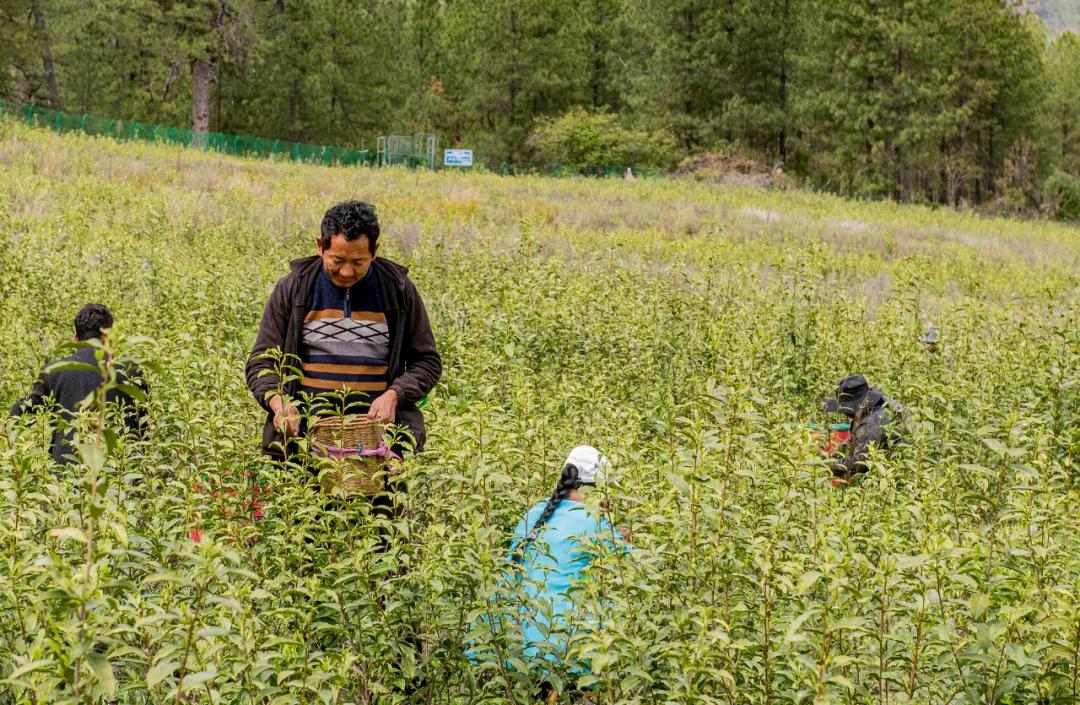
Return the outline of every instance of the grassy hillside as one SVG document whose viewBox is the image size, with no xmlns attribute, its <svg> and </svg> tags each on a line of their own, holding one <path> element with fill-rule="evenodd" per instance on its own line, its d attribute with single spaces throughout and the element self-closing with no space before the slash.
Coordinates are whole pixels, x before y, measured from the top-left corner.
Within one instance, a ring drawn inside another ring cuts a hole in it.
<svg viewBox="0 0 1080 705">
<path fill-rule="evenodd" d="M 168 148 L 48 134 L 4 122 L 0 127 L 0 303 L 0 393 L 7 404 L 26 391 L 39 365 L 58 354 L 76 309 L 89 300 L 109 304 L 123 332 L 153 338 L 125 349 L 151 366 L 153 430 L 145 441 L 122 437 L 103 459 L 88 449 L 84 465 L 58 470 L 45 454 L 43 421 L 7 421 L 0 453 L 0 702 L 530 703 L 528 664 L 512 631 L 492 634 L 480 617 L 512 612 L 501 576 L 511 530 L 527 508 L 550 493 L 568 448 L 588 441 L 612 456 L 619 486 L 606 490 L 612 521 L 632 529 L 633 554 L 599 548 L 590 579 L 574 597 L 604 628 L 579 630 L 568 659 L 589 665 L 594 703 L 773 703 L 1078 702 L 1080 669 L 1080 467 L 1080 233 L 1078 229 L 806 194 L 733 189 L 678 182 L 563 180 L 325 168 L 233 159 Z M 408 465 L 404 515 L 391 525 L 369 516 L 365 502 L 330 502 L 304 469 L 273 467 L 257 455 L 261 419 L 241 374 L 269 290 L 293 257 L 309 254 L 324 209 L 347 197 L 375 202 L 385 225 L 381 254 L 408 265 L 432 318 L 446 370 L 427 411 L 429 451 Z M 873 462 L 873 472 L 846 489 L 834 489 L 809 421 L 824 422 L 820 402 L 841 376 L 858 370 L 912 411 L 911 444 Z M 916 339 L 932 323 L 942 332 L 943 354 L 929 356 Z M 500 653 L 474 666 L 463 657 L 466 648 Z M 553 667 L 560 684 L 578 676 Z"/>
</svg>

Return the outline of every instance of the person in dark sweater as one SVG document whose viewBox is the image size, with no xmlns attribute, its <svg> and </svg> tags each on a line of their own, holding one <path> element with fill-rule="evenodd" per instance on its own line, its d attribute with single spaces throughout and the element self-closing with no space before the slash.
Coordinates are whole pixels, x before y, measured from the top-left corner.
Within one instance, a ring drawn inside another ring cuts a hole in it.
<svg viewBox="0 0 1080 705">
<path fill-rule="evenodd" d="M 71 355 L 43 367 L 28 396 L 16 402 L 10 410 L 11 416 L 18 416 L 54 404 L 59 407 L 63 421 L 68 422 L 77 410 L 92 408 L 94 393 L 104 384 L 96 355 L 96 349 L 88 344 L 76 349 Z M 77 343 L 103 338 L 113 323 L 112 315 L 103 304 L 86 304 L 74 318 L 75 335 L 73 341 Z M 142 432 L 142 408 L 130 395 L 119 389 L 110 389 L 106 394 L 106 403 L 117 403 L 122 409 L 123 422 L 129 429 Z M 74 432 L 63 422 L 52 434 L 51 455 L 58 464 L 69 464 L 75 461 L 71 444 Z M 148 387 L 140 370 L 130 365 L 116 370 L 116 383 L 121 384 L 135 384 L 147 393 Z M 60 368 L 65 363 L 79 363 L 90 367 L 79 369 L 49 369 L 55 366 Z"/>
<path fill-rule="evenodd" d="M 870 386 L 865 376 L 856 373 L 839 381 L 835 397 L 827 399 L 824 406 L 827 413 L 839 413 L 847 417 L 851 423 L 850 436 L 831 450 L 837 457 L 832 466 L 833 477 L 842 483 L 850 480 L 854 474 L 867 472 L 866 462 L 871 446 L 886 450 L 907 442 L 902 430 L 907 424 L 907 411 L 901 404 L 887 397 L 879 390 Z"/>
<path fill-rule="evenodd" d="M 426 437 L 423 417 L 416 404 L 436 385 L 443 367 L 424 304 L 405 267 L 377 255 L 380 229 L 374 206 L 358 200 L 336 204 L 325 213 L 316 242 L 317 255 L 291 261 L 291 272 L 278 281 L 267 303 L 245 371 L 248 388 L 266 413 L 262 444 L 264 452 L 280 459 L 286 438 L 300 434 L 302 399 L 323 399 L 325 403 L 344 404 L 347 414 L 363 411 L 380 422 L 404 424 L 415 439 L 414 451 L 422 450 Z M 300 378 L 281 380 L 274 361 L 264 353 L 275 349 L 289 358 L 286 362 L 299 368 Z"/>
</svg>

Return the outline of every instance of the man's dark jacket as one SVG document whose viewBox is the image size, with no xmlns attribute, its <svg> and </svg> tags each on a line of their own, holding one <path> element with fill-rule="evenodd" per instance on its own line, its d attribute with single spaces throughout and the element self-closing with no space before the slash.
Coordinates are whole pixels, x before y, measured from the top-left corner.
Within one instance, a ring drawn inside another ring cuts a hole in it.
<svg viewBox="0 0 1080 705">
<path fill-rule="evenodd" d="M 442 365 L 425 307 L 415 286 L 407 276 L 408 268 L 377 256 L 372 263 L 379 278 L 380 292 L 389 331 L 390 346 L 388 384 L 397 394 L 396 423 L 406 425 L 415 438 L 417 451 L 422 450 L 426 437 L 423 417 L 416 405 L 436 384 L 441 374 Z M 257 401 L 267 412 L 262 443 L 264 452 L 276 457 L 283 439 L 273 424 L 273 414 L 268 405 L 268 398 L 279 391 L 280 381 L 274 370 L 274 361 L 260 356 L 268 350 L 278 348 L 288 357 L 290 366 L 299 367 L 299 353 L 305 318 L 308 312 L 312 288 L 322 268 L 322 260 L 318 255 L 291 261 L 291 272 L 278 281 L 265 308 L 259 330 L 245 369 L 248 386 Z M 284 383 L 284 392 L 294 399 L 299 387 L 299 379 Z"/>
<path fill-rule="evenodd" d="M 29 396 L 15 403 L 10 411 L 11 415 L 17 416 L 48 405 L 51 398 L 61 409 L 65 419 L 70 419 L 82 401 L 102 385 L 102 377 L 95 354 L 95 348 L 88 346 L 78 349 L 72 354 L 54 363 L 45 366 L 35 382 Z M 124 406 L 123 420 L 128 429 L 137 430 L 141 428 L 141 417 L 138 404 L 126 393 L 113 387 L 106 394 L 106 403 L 118 403 Z M 58 428 L 54 432 L 51 445 L 51 455 L 57 463 L 66 464 L 73 462 L 70 456 L 75 451 L 71 446 L 73 432 L 69 429 L 62 430 Z M 146 390 L 146 383 L 139 369 L 116 369 L 116 381 L 121 384 L 132 383 Z M 52 364 L 59 366 L 64 363 L 80 363 L 91 366 L 95 369 L 62 369 L 50 371 Z"/>
<path fill-rule="evenodd" d="M 862 473 L 868 471 L 865 463 L 871 447 L 876 447 L 886 450 L 907 442 L 902 430 L 907 424 L 907 410 L 900 404 L 877 392 L 866 410 L 849 416 L 852 420 L 851 437 L 837 448 L 842 455 L 833 465 L 833 474 L 842 477 L 849 477 L 855 473 Z"/>
</svg>

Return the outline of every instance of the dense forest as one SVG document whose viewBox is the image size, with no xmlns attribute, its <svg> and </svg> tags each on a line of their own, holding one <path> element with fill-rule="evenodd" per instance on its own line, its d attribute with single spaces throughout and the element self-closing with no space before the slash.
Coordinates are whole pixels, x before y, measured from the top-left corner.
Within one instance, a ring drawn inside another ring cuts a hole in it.
<svg viewBox="0 0 1080 705">
<path fill-rule="evenodd" d="M 976 204 L 1008 211 L 1047 210 L 1067 214 L 1070 201 L 1080 199 L 1080 41 L 1074 33 L 1050 31 L 1033 11 L 1057 13 L 1060 3 L 1004 0 L 414 0 L 5 0 L 0 8 L 0 97 L 62 109 L 226 132 L 347 146 L 372 146 L 375 135 L 434 131 L 443 147 L 472 147 L 481 159 L 512 162 L 601 161 L 672 166 L 689 155 L 709 151 L 750 156 L 809 186 L 858 196 L 955 205 Z"/>
</svg>

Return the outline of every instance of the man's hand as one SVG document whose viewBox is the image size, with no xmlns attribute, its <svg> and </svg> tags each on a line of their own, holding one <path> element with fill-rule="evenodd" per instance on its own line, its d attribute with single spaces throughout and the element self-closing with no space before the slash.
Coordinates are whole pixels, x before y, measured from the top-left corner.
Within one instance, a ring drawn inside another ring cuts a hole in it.
<svg viewBox="0 0 1080 705">
<path fill-rule="evenodd" d="M 300 422 L 301 418 L 299 410 L 292 404 L 287 402 L 279 395 L 275 395 L 270 398 L 268 404 L 270 408 L 274 413 L 273 423 L 275 428 L 286 437 L 296 436 L 299 432 Z"/>
<path fill-rule="evenodd" d="M 390 424 L 395 423 L 396 413 L 396 407 L 398 404 L 398 396 L 396 391 L 392 389 L 388 390 L 372 401 L 367 416 L 380 422 Z"/>
</svg>

